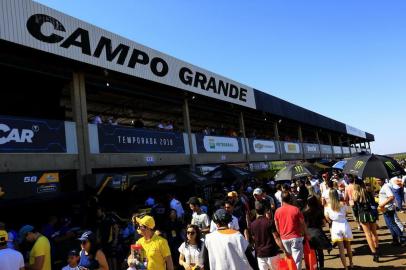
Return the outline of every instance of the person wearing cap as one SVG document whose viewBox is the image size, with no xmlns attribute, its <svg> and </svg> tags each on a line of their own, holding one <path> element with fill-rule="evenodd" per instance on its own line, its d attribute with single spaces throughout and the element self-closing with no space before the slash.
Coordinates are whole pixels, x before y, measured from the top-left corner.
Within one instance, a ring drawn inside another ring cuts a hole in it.
<svg viewBox="0 0 406 270">
<path fill-rule="evenodd" d="M 395 219 L 396 213 L 395 198 L 389 183 L 384 183 L 383 179 L 377 179 L 377 183 L 381 186 L 379 193 L 379 208 L 383 213 L 384 219 L 387 226 L 392 236 L 393 240 L 392 245 L 398 246 L 404 244 L 405 242 L 402 232 L 397 224 Z"/>
<path fill-rule="evenodd" d="M 62 268 L 62 270 L 80 270 L 79 266 L 80 256 L 79 252 L 76 250 L 71 250 L 68 254 L 68 260 L 67 258 L 68 265 Z"/>
<path fill-rule="evenodd" d="M 266 195 L 264 191 L 260 188 L 256 188 L 253 193 L 255 200 L 261 202 L 264 206 L 266 210 L 266 215 L 268 218 L 272 218 L 272 210 L 273 212 L 276 208 L 275 203 L 272 197 Z"/>
<path fill-rule="evenodd" d="M 258 266 L 249 246 L 249 242 L 244 238 L 240 232 L 228 228 L 228 224 L 232 221 L 232 216 L 224 209 L 219 209 L 213 214 L 213 219 L 217 227 L 217 230 L 207 235 L 205 240 L 204 259 L 204 270 L 224 270 L 239 269 L 250 270 L 252 269 L 257 270 Z"/>
<path fill-rule="evenodd" d="M 25 241 L 29 243 L 34 243 L 29 253 L 29 264 L 28 269 L 33 270 L 51 270 L 51 252 L 50 243 L 48 239 L 37 231 L 33 226 L 29 225 L 24 225 L 19 231 L 19 242 L 21 243 Z"/>
<path fill-rule="evenodd" d="M 262 203 L 257 201 L 255 204 L 255 208 L 257 217 L 256 220 L 251 223 L 250 230 L 252 236 L 254 240 L 259 269 L 264 270 L 273 269 L 272 267 L 273 261 L 279 257 L 279 249 L 283 251 L 286 256 L 290 256 L 286 250 L 275 227 L 274 221 L 269 219 L 265 217 L 265 208 Z"/>
<path fill-rule="evenodd" d="M 23 255 L 19 252 L 14 250 L 7 247 L 8 237 L 8 233 L 4 230 L 0 230 L 0 269 L 3 270 L 21 270 L 25 269 L 24 266 L 24 260 Z"/>
<path fill-rule="evenodd" d="M 77 240 L 81 241 L 81 248 L 79 266 L 88 270 L 109 270 L 109 266 L 106 257 L 97 240 L 96 234 L 91 231 L 87 231 L 82 234 L 82 236 Z"/>
<path fill-rule="evenodd" d="M 284 246 L 288 253 L 292 254 L 292 256 L 296 264 L 297 269 L 301 269 L 303 256 L 303 241 L 306 229 L 306 227 L 303 214 L 301 213 L 300 209 L 293 205 L 292 204 L 292 195 L 288 192 L 284 191 L 282 194 L 282 206 L 276 210 L 274 219 L 277 231 L 281 238 Z"/>
<path fill-rule="evenodd" d="M 193 211 L 191 223 L 192 225 L 196 225 L 198 226 L 202 233 L 209 233 L 210 229 L 210 221 L 208 215 L 202 211 L 201 206 L 200 208 L 201 204 L 197 197 L 191 197 L 187 203 L 188 203 L 191 210 Z"/>
<path fill-rule="evenodd" d="M 143 236 L 135 244 L 141 245 L 145 253 L 147 261 L 147 270 L 173 270 L 174 268 L 171 254 L 169 246 L 167 240 L 156 234 L 154 230 L 155 226 L 155 221 L 153 217 L 147 215 L 141 218 L 136 217 L 136 221 L 138 225 L 138 232 Z"/>
<path fill-rule="evenodd" d="M 402 181 L 400 177 L 394 177 L 390 179 L 390 185 L 395 198 L 395 203 L 398 211 L 403 212 L 403 210 L 402 208 L 404 196 L 403 191 L 403 186 Z"/>
</svg>

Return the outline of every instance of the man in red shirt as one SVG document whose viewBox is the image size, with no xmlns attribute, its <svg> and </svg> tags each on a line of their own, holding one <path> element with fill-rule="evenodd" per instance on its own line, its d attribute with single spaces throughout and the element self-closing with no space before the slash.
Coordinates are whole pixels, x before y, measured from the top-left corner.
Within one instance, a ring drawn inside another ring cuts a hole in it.
<svg viewBox="0 0 406 270">
<path fill-rule="evenodd" d="M 305 231 L 305 225 L 304 218 L 302 214 L 299 209 L 291 204 L 292 198 L 289 192 L 285 191 L 282 194 L 282 206 L 276 210 L 275 217 L 275 222 L 276 228 L 282 240 L 284 246 L 287 252 L 292 255 L 298 269 L 302 269 L 303 249 L 303 242 Z"/>
</svg>

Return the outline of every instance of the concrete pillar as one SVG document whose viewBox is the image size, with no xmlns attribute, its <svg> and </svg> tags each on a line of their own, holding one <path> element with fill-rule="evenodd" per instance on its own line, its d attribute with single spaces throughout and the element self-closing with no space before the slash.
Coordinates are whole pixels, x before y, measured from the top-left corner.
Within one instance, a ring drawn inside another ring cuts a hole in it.
<svg viewBox="0 0 406 270">
<path fill-rule="evenodd" d="M 332 137 L 330 133 L 328 135 L 329 143 L 331 147 L 332 151 L 332 157 L 335 158 L 334 150 L 333 146 Z"/>
<path fill-rule="evenodd" d="M 302 158 L 305 159 L 304 147 L 303 142 L 304 144 L 302 131 L 302 127 L 300 124 L 298 127 L 298 137 L 301 144 L 302 154 Z"/>
<path fill-rule="evenodd" d="M 278 124 L 276 121 L 274 124 L 274 130 L 276 142 L 278 148 L 277 148 L 279 152 L 279 156 L 281 160 L 282 158 L 281 159 L 282 151 L 280 143 L 280 138 L 279 133 Z"/>
<path fill-rule="evenodd" d="M 319 135 L 318 130 L 315 131 L 316 140 L 319 146 L 319 151 L 320 157 L 322 155 L 321 150 L 321 145 Z"/>
<path fill-rule="evenodd" d="M 88 127 L 87 105 L 86 100 L 85 78 L 84 73 L 74 72 L 73 75 L 71 87 L 71 99 L 73 114 L 73 119 L 76 125 L 76 129 L 78 150 L 79 167 L 77 180 L 78 182 L 78 187 L 79 191 L 84 191 L 84 183 L 86 175 L 92 174 L 92 171 L 90 161 L 90 149 Z"/>
<path fill-rule="evenodd" d="M 246 138 L 246 132 L 245 128 L 244 119 L 243 112 L 240 112 L 239 119 L 239 126 L 241 134 L 242 137 L 245 138 Z"/>
<path fill-rule="evenodd" d="M 195 162 L 193 154 L 193 150 L 192 135 L 190 117 L 188 101 L 187 96 L 185 99 L 184 97 L 183 110 L 183 119 L 185 132 L 187 133 L 188 137 L 190 153 L 190 167 L 193 171 L 195 168 Z"/>
</svg>

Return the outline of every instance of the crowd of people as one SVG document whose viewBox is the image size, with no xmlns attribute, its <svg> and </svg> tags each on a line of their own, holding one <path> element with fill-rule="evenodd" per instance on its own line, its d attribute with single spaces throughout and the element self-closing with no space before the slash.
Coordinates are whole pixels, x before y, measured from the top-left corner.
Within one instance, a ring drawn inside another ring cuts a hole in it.
<svg viewBox="0 0 406 270">
<path fill-rule="evenodd" d="M 43 270 L 62 269 L 62 265 L 56 266 L 57 254 L 64 254 L 62 261 L 68 264 L 62 270 L 95 270 L 148 269 L 153 270 L 170 269 L 216 269 L 275 269 L 284 257 L 293 261 L 298 269 L 302 269 L 306 244 L 315 251 L 318 269 L 324 269 L 324 254 L 337 246 L 344 269 L 352 269 L 354 265 L 351 243 L 353 230 L 362 230 L 371 253 L 371 260 L 378 262 L 383 251 L 379 248 L 377 221 L 381 212 L 395 246 L 405 246 L 404 227 L 397 214 L 405 202 L 403 186 L 406 178 L 378 179 L 373 183 L 335 172 L 331 177 L 326 173 L 322 175 L 320 181 L 316 176 L 283 183 L 255 179 L 235 183 L 225 189 L 223 195 L 209 201 L 194 196 L 182 203 L 173 193 L 165 195 L 165 200 L 151 196 L 145 202 L 145 209 L 138 211 L 127 221 L 99 206 L 95 206 L 94 224 L 84 229 L 75 227 L 68 217 L 50 217 L 49 222 L 40 229 L 28 224 L 14 231 L 0 222 L 0 264 L 2 270 L 27 269 Z M 351 228 L 348 218 L 351 214 L 359 228 Z M 70 245 L 61 245 L 67 241 Z"/>
</svg>

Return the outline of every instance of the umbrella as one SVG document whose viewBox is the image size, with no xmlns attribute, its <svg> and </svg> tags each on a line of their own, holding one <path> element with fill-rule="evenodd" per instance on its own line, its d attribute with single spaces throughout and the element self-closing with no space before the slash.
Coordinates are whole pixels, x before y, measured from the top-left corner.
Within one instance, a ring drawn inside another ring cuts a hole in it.
<svg viewBox="0 0 406 270">
<path fill-rule="evenodd" d="M 393 159 L 389 157 L 371 154 L 367 154 L 354 157 L 348 161 L 344 168 L 343 173 L 350 174 L 354 175 L 362 179 L 369 177 L 374 177 L 382 179 L 389 179 L 395 176 L 399 176 L 405 173 L 402 167 Z"/>
<path fill-rule="evenodd" d="M 317 175 L 320 172 L 330 168 L 330 167 L 317 162 L 313 163 L 307 162 L 305 162 L 300 165 L 302 165 L 308 169 L 313 175 Z"/>
<path fill-rule="evenodd" d="M 249 171 L 238 167 L 225 164 L 221 165 L 209 173 L 205 175 L 206 177 L 214 179 L 220 179 L 226 181 L 228 180 L 232 182 L 237 181 L 242 181 L 252 177 L 252 173 Z"/>
<path fill-rule="evenodd" d="M 290 180 L 299 178 L 304 177 L 311 176 L 312 174 L 306 167 L 301 164 L 292 164 L 294 165 L 289 165 L 279 171 L 275 177 L 275 181 Z"/>
<path fill-rule="evenodd" d="M 332 168 L 340 170 L 343 170 L 345 165 L 347 164 L 347 160 L 342 160 L 340 161 L 339 161 L 332 166 Z"/>
</svg>

